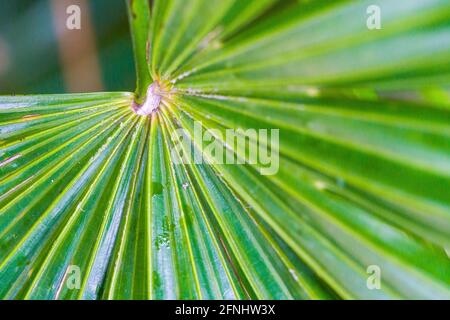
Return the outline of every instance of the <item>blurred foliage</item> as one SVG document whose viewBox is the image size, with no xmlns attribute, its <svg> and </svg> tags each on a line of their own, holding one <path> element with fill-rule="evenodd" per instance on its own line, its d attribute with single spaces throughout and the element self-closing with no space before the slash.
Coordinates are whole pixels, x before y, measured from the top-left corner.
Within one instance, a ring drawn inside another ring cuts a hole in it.
<svg viewBox="0 0 450 320">
<path fill-rule="evenodd" d="M 53 23 L 52 13 L 50 0 L 15 0 L 15 1 L 0 1 L 0 37 L 3 41 L 8 53 L 9 66 L 5 72 L 0 72 L 0 94 L 23 93 L 62 93 L 66 92 L 62 75 L 62 69 L 58 55 L 58 45 Z M 98 51 L 98 58 L 101 68 L 101 77 L 103 81 L 105 91 L 116 90 L 133 90 L 135 78 L 133 60 L 125 2 L 121 0 L 97 0 L 89 2 L 92 22 L 95 28 L 94 32 Z"/>
</svg>

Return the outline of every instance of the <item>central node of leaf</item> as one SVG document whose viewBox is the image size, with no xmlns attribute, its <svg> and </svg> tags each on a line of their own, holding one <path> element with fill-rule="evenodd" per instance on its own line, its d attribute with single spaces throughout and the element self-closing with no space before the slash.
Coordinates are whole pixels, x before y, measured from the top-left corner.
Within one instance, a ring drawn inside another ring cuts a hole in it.
<svg viewBox="0 0 450 320">
<path fill-rule="evenodd" d="M 147 90 L 145 99 L 142 104 L 137 103 L 133 100 L 132 109 L 137 115 L 146 116 L 150 115 L 158 110 L 162 99 L 163 93 L 162 89 L 159 83 L 155 81 L 150 85 Z"/>
</svg>

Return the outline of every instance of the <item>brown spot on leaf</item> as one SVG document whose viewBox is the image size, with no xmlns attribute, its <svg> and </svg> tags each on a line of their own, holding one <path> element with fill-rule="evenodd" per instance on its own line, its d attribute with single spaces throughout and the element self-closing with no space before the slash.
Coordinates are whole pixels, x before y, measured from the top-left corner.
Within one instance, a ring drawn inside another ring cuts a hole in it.
<svg viewBox="0 0 450 320">
<path fill-rule="evenodd" d="M 40 115 L 38 114 L 29 114 L 31 115 L 26 115 L 22 117 L 22 119 L 29 120 L 35 119 L 40 117 Z"/>
<path fill-rule="evenodd" d="M 149 64 L 150 56 L 150 43 L 147 39 L 146 44 L 146 59 Z"/>
</svg>

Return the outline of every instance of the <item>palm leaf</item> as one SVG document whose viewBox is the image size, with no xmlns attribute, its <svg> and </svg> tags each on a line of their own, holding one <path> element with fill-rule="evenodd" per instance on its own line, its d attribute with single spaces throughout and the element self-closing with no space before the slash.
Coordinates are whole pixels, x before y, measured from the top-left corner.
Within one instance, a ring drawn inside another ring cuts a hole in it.
<svg viewBox="0 0 450 320">
<path fill-rule="evenodd" d="M 129 10 L 138 78 L 135 103 L 132 92 L 20 96 L 0 96 L 0 297 L 8 299 L 219 299 L 450 298 L 450 197 L 450 113 L 449 106 L 450 70 L 450 4 L 447 0 L 376 1 L 383 11 L 383 28 L 374 32 L 365 28 L 366 8 L 374 1 L 294 1 L 154 0 L 149 12 L 147 1 L 131 0 Z M 279 129 L 279 168 L 275 175 L 264 175 L 262 163 L 217 164 L 194 138 L 197 123 L 217 134 L 211 140 L 223 147 L 227 156 L 245 160 L 249 149 L 258 145 L 251 137 L 246 149 L 225 144 L 226 129 Z M 152 78 L 165 90 L 159 110 L 149 116 L 138 116 L 129 108 L 143 102 Z M 173 150 L 177 144 L 174 133 L 183 128 L 184 139 L 209 161 L 202 163 L 178 163 Z M 381 289 L 371 290 L 367 285 L 367 267 L 377 265 L 382 273 Z M 77 266 L 82 274 L 78 288 L 67 286 L 71 266 Z"/>
</svg>

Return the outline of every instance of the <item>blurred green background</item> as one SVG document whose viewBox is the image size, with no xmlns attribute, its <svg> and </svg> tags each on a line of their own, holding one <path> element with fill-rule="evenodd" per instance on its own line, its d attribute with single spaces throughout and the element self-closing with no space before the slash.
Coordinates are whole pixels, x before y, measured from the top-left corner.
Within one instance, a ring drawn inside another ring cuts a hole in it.
<svg viewBox="0 0 450 320">
<path fill-rule="evenodd" d="M 133 57 L 127 17 L 126 4 L 123 0 L 0 0 L 0 94 L 55 93 L 101 91 L 133 91 L 135 84 Z M 81 7 L 81 30 L 69 30 L 64 26 L 68 15 L 65 9 L 73 3 Z"/>
</svg>

